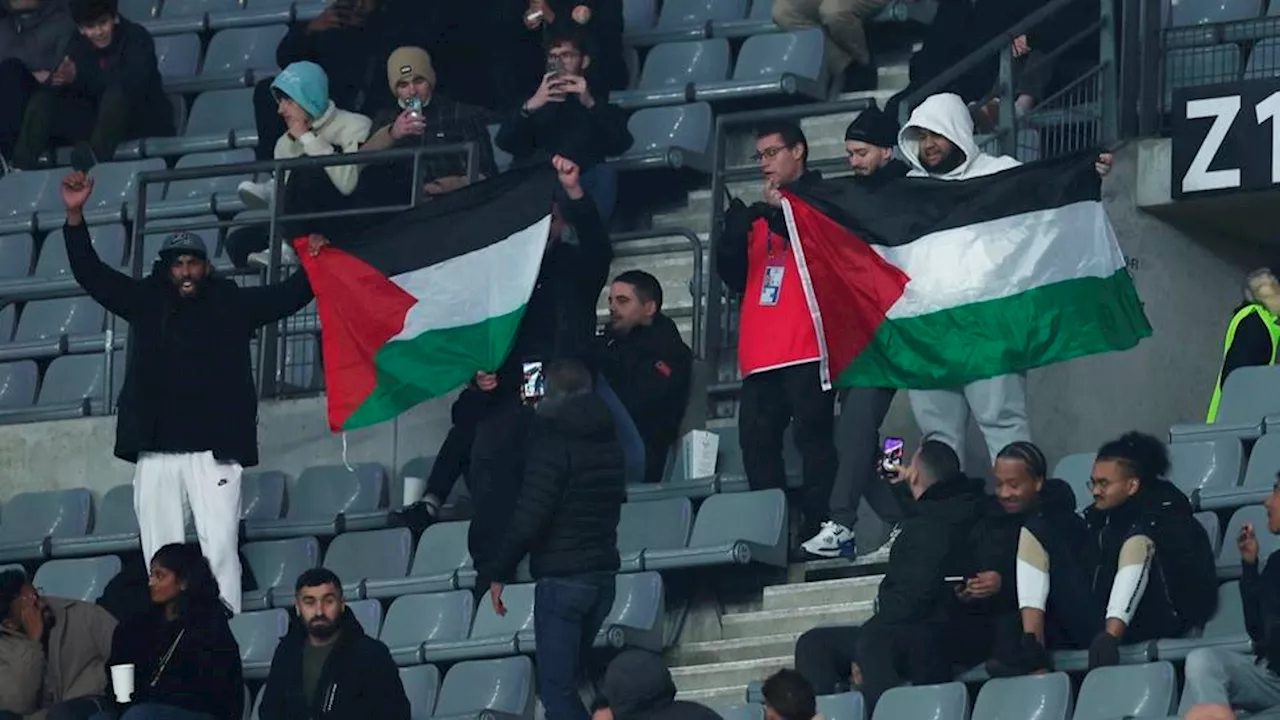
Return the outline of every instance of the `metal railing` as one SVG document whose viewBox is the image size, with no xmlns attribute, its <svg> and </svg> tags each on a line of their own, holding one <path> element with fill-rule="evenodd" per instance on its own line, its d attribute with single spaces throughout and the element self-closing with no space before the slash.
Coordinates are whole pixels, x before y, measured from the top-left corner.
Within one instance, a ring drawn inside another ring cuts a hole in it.
<svg viewBox="0 0 1280 720">
<path fill-rule="evenodd" d="M 666 227 L 656 229 L 615 234 L 611 235 L 615 259 L 653 256 L 675 252 L 687 243 L 692 255 L 692 276 L 689 282 L 689 291 L 693 302 L 689 311 L 691 319 L 691 338 L 695 357 L 705 357 L 705 345 L 703 321 L 707 283 L 704 274 L 704 254 L 702 241 L 693 230 L 685 227 Z M 628 243 L 667 237 L 681 237 L 686 242 L 631 248 L 618 246 Z M 684 316 L 681 309 L 664 307 L 663 313 L 674 319 Z"/>
</svg>

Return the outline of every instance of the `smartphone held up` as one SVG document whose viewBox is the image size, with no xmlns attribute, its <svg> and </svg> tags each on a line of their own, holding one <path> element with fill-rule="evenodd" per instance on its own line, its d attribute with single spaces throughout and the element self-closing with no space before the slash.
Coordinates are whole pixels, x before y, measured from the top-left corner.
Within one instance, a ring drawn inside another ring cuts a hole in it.
<svg viewBox="0 0 1280 720">
<path fill-rule="evenodd" d="M 882 448 L 877 468 L 882 477 L 891 479 L 900 474 L 903 465 L 905 444 L 903 439 L 899 437 L 886 437 L 883 442 Z"/>
</svg>

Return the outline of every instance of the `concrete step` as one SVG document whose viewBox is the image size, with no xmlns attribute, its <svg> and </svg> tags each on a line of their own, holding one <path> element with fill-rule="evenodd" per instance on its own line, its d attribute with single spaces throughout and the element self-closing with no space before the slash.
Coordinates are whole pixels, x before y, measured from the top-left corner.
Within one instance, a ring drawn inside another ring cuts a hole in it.
<svg viewBox="0 0 1280 720">
<path fill-rule="evenodd" d="M 744 704 L 746 700 L 746 686 L 731 686 L 730 687 L 710 688 L 706 689 L 677 692 L 676 699 L 686 701 L 698 703 L 713 708 Z"/>
<path fill-rule="evenodd" d="M 778 670 L 793 665 L 793 654 L 779 656 L 739 661 L 671 668 L 671 674 L 678 691 L 704 690 L 713 688 L 744 687 L 751 682 L 763 680 Z"/>
<path fill-rule="evenodd" d="M 794 652 L 795 643 L 802 632 L 798 631 L 781 634 L 724 640 L 684 643 L 671 649 L 667 656 L 669 667 L 687 666 L 758 659 L 783 656 Z"/>
<path fill-rule="evenodd" d="M 794 583 L 764 587 L 762 611 L 796 609 L 828 605 L 874 600 L 883 575 L 875 575 L 813 582 Z"/>
<path fill-rule="evenodd" d="M 859 601 L 813 607 L 776 610 L 766 610 L 726 615 L 721 620 L 724 639 L 753 637 L 785 633 L 799 633 L 822 624 L 859 623 L 867 620 L 873 613 L 873 601 Z"/>
<path fill-rule="evenodd" d="M 887 553 L 876 553 L 858 557 L 854 560 L 842 559 L 825 559 L 811 560 L 804 563 L 791 566 L 788 573 L 792 582 L 803 580 L 810 582 L 824 580 L 881 575 L 887 571 Z"/>
</svg>

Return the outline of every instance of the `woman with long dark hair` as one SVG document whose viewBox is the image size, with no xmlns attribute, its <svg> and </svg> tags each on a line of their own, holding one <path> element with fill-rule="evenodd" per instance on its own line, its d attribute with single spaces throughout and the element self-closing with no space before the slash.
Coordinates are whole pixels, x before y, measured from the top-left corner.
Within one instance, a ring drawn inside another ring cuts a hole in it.
<svg viewBox="0 0 1280 720">
<path fill-rule="evenodd" d="M 219 588 L 208 563 L 197 547 L 173 543 L 160 548 L 151 560 L 149 590 L 153 608 L 132 621 L 116 628 L 109 667 L 126 664 L 135 666 L 131 701 L 114 712 L 97 715 L 94 720 L 238 720 L 243 716 L 243 683 L 239 648 L 229 626 L 230 611 L 219 597 Z"/>
</svg>

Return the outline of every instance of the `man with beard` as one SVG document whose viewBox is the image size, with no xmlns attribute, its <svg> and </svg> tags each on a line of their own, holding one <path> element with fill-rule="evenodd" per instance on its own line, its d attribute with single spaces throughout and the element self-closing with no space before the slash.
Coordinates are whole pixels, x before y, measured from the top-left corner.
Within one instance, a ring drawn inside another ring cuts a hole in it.
<svg viewBox="0 0 1280 720">
<path fill-rule="evenodd" d="M 106 707 L 106 663 L 111 653 L 116 621 L 107 611 L 93 604 L 68 599 L 43 597 L 19 569 L 0 573 L 0 656 L 0 719 L 29 718 L 40 720 L 84 720 Z"/>
<path fill-rule="evenodd" d="M 242 470 L 257 464 L 257 401 L 250 360 L 249 342 L 256 329 L 284 318 L 305 306 L 313 296 L 306 276 L 300 271 L 282 283 L 256 288 L 240 288 L 234 282 L 214 275 L 203 239 L 189 232 L 176 233 L 163 243 L 149 276 L 135 280 L 105 264 L 95 253 L 82 211 L 93 190 L 93 178 L 76 171 L 63 180 L 61 191 L 66 213 L 64 232 L 67 256 L 75 279 L 93 299 L 129 324 L 128 360 L 119 397 L 115 456 L 136 464 L 133 487 L 144 558 L 148 565 L 159 547 L 185 541 L 185 509 L 192 511 L 200 544 L 217 579 L 222 599 L 237 613 L 241 603 L 241 568 L 237 549 Z M 312 235 L 313 248 L 323 239 Z"/>
<path fill-rule="evenodd" d="M 297 579 L 295 599 L 296 621 L 276 649 L 258 713 L 260 720 L 296 720 L 300 718 L 331 720 L 366 718 L 410 720 L 410 706 L 395 664 L 386 646 L 368 635 L 345 604 L 341 581 L 331 570 L 313 567 Z"/>
</svg>

